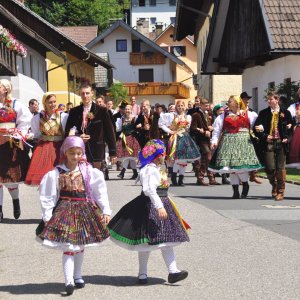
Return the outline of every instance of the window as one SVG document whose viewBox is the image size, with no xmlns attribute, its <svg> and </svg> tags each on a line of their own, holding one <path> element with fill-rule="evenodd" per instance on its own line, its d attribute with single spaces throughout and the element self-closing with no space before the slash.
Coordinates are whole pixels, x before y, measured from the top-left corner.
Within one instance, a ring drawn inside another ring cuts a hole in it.
<svg viewBox="0 0 300 300">
<path fill-rule="evenodd" d="M 252 91 L 252 108 L 255 110 L 253 111 L 258 111 L 258 88 L 256 87 L 257 88 L 253 88 Z"/>
<path fill-rule="evenodd" d="M 29 73 L 30 77 L 33 78 L 33 58 L 31 54 L 29 58 L 30 60 L 30 65 L 29 63 L 30 68 Z"/>
<path fill-rule="evenodd" d="M 139 69 L 139 82 L 154 82 L 154 74 L 153 69 Z"/>
<path fill-rule="evenodd" d="M 274 90 L 275 88 L 275 82 L 273 81 L 274 82 L 269 82 L 268 85 L 268 89 L 270 90 Z"/>
<path fill-rule="evenodd" d="M 169 5 L 172 6 L 176 6 L 176 0 L 169 0 Z"/>
<path fill-rule="evenodd" d="M 152 6 L 156 6 L 156 0 L 149 0 L 149 5 Z"/>
<path fill-rule="evenodd" d="M 156 17 L 151 17 L 150 20 L 150 25 L 155 25 L 156 21 Z"/>
<path fill-rule="evenodd" d="M 126 52 L 127 50 L 127 40 L 116 40 L 116 51 L 119 52 Z"/>
<path fill-rule="evenodd" d="M 175 24 L 175 17 L 170 17 L 170 22 L 171 24 Z"/>
<path fill-rule="evenodd" d="M 170 47 L 170 49 L 171 53 L 175 55 L 176 57 L 185 56 L 186 56 L 186 47 L 184 46 L 174 46 Z"/>
<path fill-rule="evenodd" d="M 139 0 L 139 5 L 140 7 L 144 7 L 145 5 L 145 0 Z"/>
<path fill-rule="evenodd" d="M 139 40 L 132 40 L 132 52 L 141 52 L 141 41 Z"/>
</svg>

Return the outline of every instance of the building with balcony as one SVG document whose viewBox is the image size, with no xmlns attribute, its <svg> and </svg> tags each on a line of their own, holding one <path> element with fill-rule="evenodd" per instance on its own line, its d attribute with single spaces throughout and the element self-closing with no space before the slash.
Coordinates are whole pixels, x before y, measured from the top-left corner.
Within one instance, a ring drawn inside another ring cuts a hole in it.
<svg viewBox="0 0 300 300">
<path fill-rule="evenodd" d="M 188 99 L 190 96 L 190 88 L 185 83 L 177 83 L 176 68 L 179 67 L 185 70 L 192 75 L 193 71 L 188 65 L 171 53 L 161 47 L 145 36 L 122 21 L 117 21 L 109 28 L 96 37 L 96 38 L 86 45 L 90 50 L 96 53 L 109 53 L 110 61 L 115 67 L 113 71 L 113 77 L 115 82 L 121 82 L 128 88 L 129 96 L 135 95 L 139 103 L 144 98 L 149 99 L 152 104 L 159 103 L 167 104 L 176 100 L 174 99 Z"/>
</svg>

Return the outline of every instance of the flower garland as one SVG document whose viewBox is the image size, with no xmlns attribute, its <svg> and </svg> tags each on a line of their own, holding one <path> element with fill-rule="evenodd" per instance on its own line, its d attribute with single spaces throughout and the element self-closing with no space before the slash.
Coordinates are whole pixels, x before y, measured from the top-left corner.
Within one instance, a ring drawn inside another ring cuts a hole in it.
<svg viewBox="0 0 300 300">
<path fill-rule="evenodd" d="M 7 47 L 9 51 L 13 51 L 14 52 L 18 55 L 25 57 L 27 56 L 27 49 L 21 43 L 17 41 L 13 35 L 5 28 L 1 25 L 0 26 L 0 43 L 2 43 Z"/>
</svg>

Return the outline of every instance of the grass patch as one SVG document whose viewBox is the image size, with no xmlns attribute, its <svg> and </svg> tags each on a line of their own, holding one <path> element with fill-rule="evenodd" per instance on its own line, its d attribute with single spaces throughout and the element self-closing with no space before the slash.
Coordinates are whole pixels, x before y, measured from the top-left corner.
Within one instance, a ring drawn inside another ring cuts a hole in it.
<svg viewBox="0 0 300 300">
<path fill-rule="evenodd" d="M 293 168 L 288 168 L 286 169 L 287 173 L 286 180 L 289 181 L 295 181 L 300 182 L 300 170 Z M 259 171 L 258 174 L 263 176 L 267 176 L 266 175 L 265 171 Z"/>
</svg>

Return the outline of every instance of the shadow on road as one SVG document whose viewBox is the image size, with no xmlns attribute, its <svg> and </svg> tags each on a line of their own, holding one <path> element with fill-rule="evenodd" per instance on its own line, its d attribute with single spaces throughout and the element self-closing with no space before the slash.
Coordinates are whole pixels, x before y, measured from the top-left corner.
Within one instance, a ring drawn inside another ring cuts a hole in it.
<svg viewBox="0 0 300 300">
<path fill-rule="evenodd" d="M 9 219 L 5 218 L 5 215 L 2 223 L 9 224 L 38 224 L 41 222 L 41 219 L 21 219 L 17 220 L 13 219 Z"/>
<path fill-rule="evenodd" d="M 41 294 L 58 294 L 65 290 L 65 285 L 62 283 L 39 283 L 31 284 L 33 283 L 29 284 L 15 285 L 0 286 L 0 292 L 5 292 L 16 295 Z"/>
</svg>

